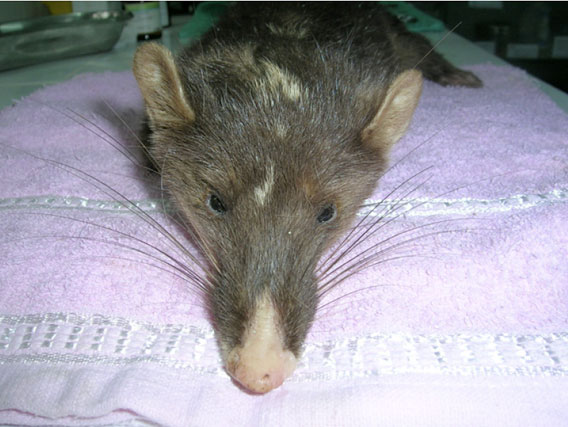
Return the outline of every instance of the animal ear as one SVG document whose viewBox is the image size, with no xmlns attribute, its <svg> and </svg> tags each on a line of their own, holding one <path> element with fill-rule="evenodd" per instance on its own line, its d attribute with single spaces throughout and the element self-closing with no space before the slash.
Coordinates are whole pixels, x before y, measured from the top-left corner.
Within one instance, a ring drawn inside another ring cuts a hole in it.
<svg viewBox="0 0 568 427">
<path fill-rule="evenodd" d="M 144 99 L 151 126 L 173 126 L 194 121 L 195 115 L 185 95 L 182 83 L 173 56 L 168 49 L 156 43 L 145 43 L 137 49 L 134 58 L 133 71 Z"/>
<path fill-rule="evenodd" d="M 403 135 L 410 123 L 411 119 L 420 97 L 422 89 L 422 76 L 420 72 L 416 70 L 408 70 L 399 75 L 389 87 L 383 100 L 375 116 L 363 130 L 361 134 L 363 144 L 367 145 L 374 149 L 389 150 Z"/>
</svg>

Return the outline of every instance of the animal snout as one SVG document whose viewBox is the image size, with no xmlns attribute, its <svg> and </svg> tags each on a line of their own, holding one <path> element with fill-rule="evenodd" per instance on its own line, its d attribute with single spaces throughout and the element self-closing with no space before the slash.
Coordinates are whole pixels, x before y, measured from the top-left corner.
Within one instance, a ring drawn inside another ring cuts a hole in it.
<svg viewBox="0 0 568 427">
<path fill-rule="evenodd" d="M 227 366 L 228 371 L 233 378 L 249 391 L 256 393 L 266 393 L 280 386 L 293 372 L 297 363 L 296 358 L 291 352 L 286 350 L 282 351 L 277 350 L 266 353 L 256 353 L 250 354 L 245 348 L 231 352 Z"/>
<path fill-rule="evenodd" d="M 297 357 L 283 345 L 282 333 L 278 325 L 278 319 L 272 303 L 267 298 L 263 298 L 258 305 L 253 318 L 244 334 L 242 346 L 232 349 L 227 356 L 226 363 L 227 370 L 232 377 L 248 390 L 257 393 L 266 393 L 279 386 L 294 372 L 297 362 Z"/>
</svg>

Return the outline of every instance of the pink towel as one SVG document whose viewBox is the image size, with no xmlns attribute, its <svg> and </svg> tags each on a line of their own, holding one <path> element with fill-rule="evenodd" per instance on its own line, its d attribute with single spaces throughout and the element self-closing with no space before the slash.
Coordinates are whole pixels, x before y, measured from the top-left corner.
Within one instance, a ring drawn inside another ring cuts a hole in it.
<svg viewBox="0 0 568 427">
<path fill-rule="evenodd" d="M 142 115 L 142 101 L 131 73 L 86 74 L 37 92 L 0 113 L 0 420 L 4 424 L 94 425 L 152 423 L 176 426 L 199 425 L 498 425 L 563 425 L 568 417 L 568 149 L 568 118 L 517 69 L 484 65 L 471 68 L 485 81 L 484 89 L 444 88 L 428 82 L 409 132 L 394 149 L 391 169 L 382 180 L 371 201 L 385 200 L 385 226 L 366 245 L 383 241 L 385 262 L 349 278 L 327 296 L 307 340 L 301 366 L 282 387 L 264 396 L 250 396 L 235 386 L 221 367 L 213 333 L 200 297 L 173 269 L 163 252 L 176 250 L 155 229 L 154 220 L 187 245 L 187 238 L 164 212 L 170 208 L 162 202 L 158 183 L 134 163 L 142 160 L 129 126 L 137 132 Z M 122 195 L 154 218 L 145 222 L 124 205 Z M 131 149 L 135 162 L 118 152 Z"/>
</svg>

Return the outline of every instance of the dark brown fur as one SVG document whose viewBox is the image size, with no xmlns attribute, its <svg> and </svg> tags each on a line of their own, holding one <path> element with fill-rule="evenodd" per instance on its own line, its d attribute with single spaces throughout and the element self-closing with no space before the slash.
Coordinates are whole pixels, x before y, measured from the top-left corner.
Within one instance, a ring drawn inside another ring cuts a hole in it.
<svg viewBox="0 0 568 427">
<path fill-rule="evenodd" d="M 407 32 L 403 25 L 372 3 L 260 4 L 237 4 L 212 30 L 179 54 L 175 61 L 157 47 L 147 47 L 137 57 L 134 70 L 147 103 L 151 136 L 150 152 L 168 191 L 197 234 L 212 261 L 209 303 L 222 350 L 239 346 L 258 299 L 267 291 L 278 313 L 286 348 L 298 356 L 318 305 L 317 282 L 314 271 L 322 253 L 346 231 L 364 200 L 371 194 L 386 167 L 388 151 L 405 130 L 420 93 L 418 72 L 397 80 L 404 71 L 417 67 L 425 77 L 442 84 L 480 86 L 481 82 L 472 74 L 455 68 L 435 52 L 425 56 L 432 46 L 423 37 Z M 263 186 L 271 167 L 274 173 L 271 191 L 261 207 L 252 190 Z M 324 224 L 317 220 L 327 206 L 335 206 L 337 217 Z M 225 212 L 220 213 L 211 208 L 212 194 L 222 202 Z M 417 86 L 406 95 L 407 86 Z"/>
</svg>

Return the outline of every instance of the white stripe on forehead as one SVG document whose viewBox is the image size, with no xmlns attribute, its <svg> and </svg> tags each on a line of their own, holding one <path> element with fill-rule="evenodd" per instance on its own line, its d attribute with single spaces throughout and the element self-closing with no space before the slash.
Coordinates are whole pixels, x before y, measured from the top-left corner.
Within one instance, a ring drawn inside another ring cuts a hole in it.
<svg viewBox="0 0 568 427">
<path fill-rule="evenodd" d="M 258 68 L 260 75 L 252 82 L 256 91 L 257 96 L 263 99 L 267 102 L 274 101 L 274 97 L 278 98 L 283 97 L 291 101 L 301 101 L 306 95 L 306 90 L 302 85 L 299 79 L 296 75 L 268 60 L 260 60 Z"/>
<path fill-rule="evenodd" d="M 269 197 L 272 191 L 274 183 L 274 169 L 272 163 L 266 170 L 265 178 L 264 182 L 260 185 L 254 188 L 254 195 L 255 199 L 259 205 L 264 206 L 265 202 Z"/>
<path fill-rule="evenodd" d="M 287 133 L 287 130 L 286 125 L 285 125 L 279 121 L 275 123 L 274 127 L 275 135 L 280 138 L 285 138 Z"/>
</svg>

